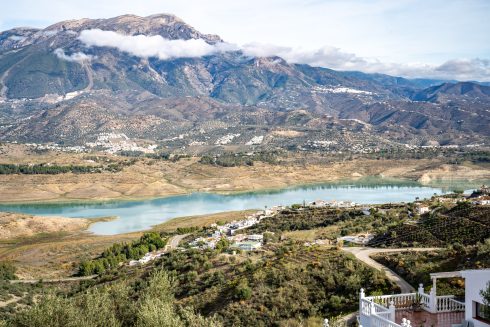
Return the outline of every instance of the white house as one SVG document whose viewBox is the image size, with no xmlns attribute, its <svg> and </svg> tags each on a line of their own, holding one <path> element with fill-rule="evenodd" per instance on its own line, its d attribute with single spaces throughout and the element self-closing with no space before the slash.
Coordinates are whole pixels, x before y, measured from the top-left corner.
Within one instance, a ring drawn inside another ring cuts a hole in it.
<svg viewBox="0 0 490 327">
<path fill-rule="evenodd" d="M 251 241 L 263 241 L 263 235 L 261 234 L 250 234 L 252 235 L 247 235 L 246 238 Z"/>
<path fill-rule="evenodd" d="M 420 215 L 427 213 L 431 210 L 430 209 L 428 206 L 419 206 L 417 209 L 417 213 Z"/>
<path fill-rule="evenodd" d="M 475 327 L 486 327 L 490 326 L 490 312 L 485 315 L 482 309 L 484 308 L 484 302 L 480 292 L 487 287 L 487 285 L 490 281 L 490 269 L 484 269 L 480 270 L 471 270 L 461 271 L 461 275 L 465 280 L 465 320 L 472 321 Z M 488 310 L 490 310 L 488 306 Z"/>
<path fill-rule="evenodd" d="M 480 292 L 485 289 L 490 281 L 490 269 L 481 269 L 450 272 L 434 273 L 430 275 L 433 285 L 429 293 L 425 293 L 422 283 L 416 292 L 400 294 L 376 296 L 366 296 L 361 288 L 359 304 L 359 324 L 364 327 L 404 327 L 415 326 L 452 327 L 490 327 L 490 317 L 483 311 L 484 305 Z M 437 295 L 436 287 L 437 279 L 459 277 L 465 279 L 465 300 L 458 299 L 453 295 Z"/>
<path fill-rule="evenodd" d="M 358 235 L 350 235 L 337 238 L 337 241 L 342 241 L 350 243 L 360 244 L 365 245 L 369 243 L 369 241 L 373 239 L 375 235 L 371 234 L 360 234 Z"/>
<path fill-rule="evenodd" d="M 254 251 L 260 249 L 262 246 L 261 242 L 253 241 L 245 241 L 243 242 L 238 242 L 232 245 L 232 248 L 238 248 L 244 251 Z"/>
</svg>

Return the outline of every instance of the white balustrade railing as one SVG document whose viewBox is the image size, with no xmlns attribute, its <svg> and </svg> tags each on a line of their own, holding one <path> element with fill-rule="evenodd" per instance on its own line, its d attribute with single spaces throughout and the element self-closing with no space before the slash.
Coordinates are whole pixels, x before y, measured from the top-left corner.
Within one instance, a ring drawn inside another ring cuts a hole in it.
<svg viewBox="0 0 490 327">
<path fill-rule="evenodd" d="M 393 296 L 390 300 L 391 302 L 392 300 L 394 304 L 396 309 L 400 310 L 401 309 L 406 309 L 411 308 L 416 298 L 416 293 L 408 293 L 404 294 L 398 294 Z"/>
<path fill-rule="evenodd" d="M 386 318 L 382 317 L 379 315 L 376 314 L 371 316 L 371 327 L 400 327 L 402 326 Z"/>
<path fill-rule="evenodd" d="M 375 312 L 378 313 L 388 312 L 388 308 L 375 302 L 372 303 L 375 309 Z"/>
<path fill-rule="evenodd" d="M 364 326 L 375 327 L 402 327 L 394 322 L 395 314 L 395 307 L 390 305 L 384 306 L 383 303 L 391 303 L 388 300 L 391 296 L 364 297 L 364 294 L 361 290 L 360 303 L 360 313 L 359 320 L 360 324 Z"/>
<path fill-rule="evenodd" d="M 449 311 L 450 301 L 454 296 L 437 296 L 436 299 L 436 306 L 437 312 L 447 312 Z"/>
<path fill-rule="evenodd" d="M 391 313 L 388 311 L 385 311 L 381 312 L 376 312 L 376 315 L 388 320 L 390 320 L 391 316 Z"/>
<path fill-rule="evenodd" d="M 456 311 L 465 311 L 465 303 L 454 299 L 452 299 L 450 300 L 452 308 Z"/>
<path fill-rule="evenodd" d="M 395 323 L 395 310 L 415 309 L 414 305 L 420 301 L 420 307 L 425 310 L 432 313 L 439 313 L 461 311 L 465 311 L 465 303 L 455 300 L 453 295 L 443 296 L 436 296 L 433 293 L 427 294 L 420 289 L 418 293 L 410 293 L 391 295 L 374 296 L 366 297 L 361 290 L 360 307 L 360 314 L 359 319 L 363 326 L 380 327 L 398 327 L 405 326 L 404 324 L 400 325 Z"/>
<path fill-rule="evenodd" d="M 461 311 L 465 311 L 465 303 L 455 300 L 453 295 L 443 296 L 437 296 L 433 293 L 429 294 L 424 293 L 420 288 L 418 293 L 410 293 L 391 295 L 373 296 L 365 297 L 362 289 L 360 299 L 360 321 L 362 325 L 376 327 L 398 327 L 402 326 L 394 322 L 395 310 L 415 309 L 414 305 L 420 301 L 420 307 L 425 310 L 432 313 L 437 313 Z"/>
<path fill-rule="evenodd" d="M 386 311 L 392 301 L 395 306 L 396 310 L 411 309 L 415 301 L 417 300 L 416 293 L 408 293 L 404 294 L 389 295 L 365 297 L 365 300 L 372 301 L 374 305 L 384 307 Z M 455 300 L 454 299 L 454 295 L 449 295 L 445 296 L 436 296 L 436 308 L 437 312 L 441 312 L 464 311 L 465 307 L 465 303 Z M 422 293 L 419 300 L 423 309 L 428 310 L 430 309 L 430 295 L 428 294 Z M 384 311 L 377 308 L 376 312 Z"/>
<path fill-rule="evenodd" d="M 465 304 L 462 302 L 455 300 L 453 295 L 448 295 L 450 296 L 437 296 L 437 312 L 445 312 L 464 311 L 465 309 Z"/>
<path fill-rule="evenodd" d="M 397 310 L 400 309 L 406 309 L 410 308 L 415 300 L 416 293 L 405 293 L 403 294 L 385 295 L 379 296 L 375 296 L 367 297 L 365 298 L 371 300 L 374 302 L 382 305 L 387 308 L 388 308 L 391 302 L 393 302 Z"/>
<path fill-rule="evenodd" d="M 361 299 L 361 304 L 360 313 L 364 315 L 369 316 L 371 313 L 371 301 L 367 299 Z"/>
</svg>

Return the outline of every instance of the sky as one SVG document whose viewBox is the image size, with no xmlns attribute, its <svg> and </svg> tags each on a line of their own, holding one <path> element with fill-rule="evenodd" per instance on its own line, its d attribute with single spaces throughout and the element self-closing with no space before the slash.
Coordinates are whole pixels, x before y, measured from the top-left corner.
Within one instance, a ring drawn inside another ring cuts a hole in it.
<svg viewBox="0 0 490 327">
<path fill-rule="evenodd" d="M 179 17 L 200 31 L 206 33 L 217 34 L 228 43 L 243 49 L 250 55 L 279 55 L 289 61 L 342 70 L 359 70 L 367 72 L 377 72 L 408 77 L 425 77 L 451 79 L 490 81 L 490 0 L 279 0 L 116 0 L 29 0 L 0 0 L 0 29 L 4 30 L 19 26 L 45 27 L 59 21 L 78 18 L 106 18 L 128 13 L 144 16 L 160 13 L 170 13 Z M 161 46 L 169 46 L 163 42 Z"/>
</svg>

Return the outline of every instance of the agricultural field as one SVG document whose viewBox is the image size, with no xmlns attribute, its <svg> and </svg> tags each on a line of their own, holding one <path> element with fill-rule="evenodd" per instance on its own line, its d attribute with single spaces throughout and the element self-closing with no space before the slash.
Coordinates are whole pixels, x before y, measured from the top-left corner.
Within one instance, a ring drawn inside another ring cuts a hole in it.
<svg viewBox="0 0 490 327">
<path fill-rule="evenodd" d="M 445 246 L 453 244 L 472 245 L 481 242 L 490 237 L 490 207 L 486 206 L 477 206 L 466 203 L 462 203 L 451 208 L 439 207 L 429 213 L 422 216 L 417 223 L 404 222 L 390 228 L 384 233 L 380 234 L 370 242 L 370 246 L 397 247 L 420 246 Z"/>
</svg>

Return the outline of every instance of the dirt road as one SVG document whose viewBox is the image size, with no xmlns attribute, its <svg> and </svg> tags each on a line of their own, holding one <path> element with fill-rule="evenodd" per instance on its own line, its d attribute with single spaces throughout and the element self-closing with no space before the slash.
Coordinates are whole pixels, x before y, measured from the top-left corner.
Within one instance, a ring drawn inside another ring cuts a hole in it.
<svg viewBox="0 0 490 327">
<path fill-rule="evenodd" d="M 172 237 L 169 241 L 166 247 L 166 252 L 176 249 L 181 241 L 187 236 L 190 234 L 183 234 L 181 235 L 177 235 Z"/>
<path fill-rule="evenodd" d="M 91 276 L 73 277 L 62 278 L 52 279 L 28 279 L 10 280 L 10 283 L 13 284 L 21 283 L 28 284 L 34 284 L 39 282 L 46 283 L 56 283 L 71 282 L 75 282 L 93 279 L 99 275 L 89 275 Z"/>
<path fill-rule="evenodd" d="M 387 278 L 396 283 L 400 288 L 402 293 L 408 293 L 415 292 L 415 289 L 411 285 L 390 269 L 372 259 L 371 260 L 371 256 L 381 253 L 392 253 L 397 252 L 430 251 L 439 250 L 439 248 L 407 248 L 387 249 L 383 249 L 364 247 L 353 247 L 351 248 L 347 247 L 342 249 L 347 252 L 352 253 L 357 259 L 378 270 L 386 273 Z"/>
</svg>

